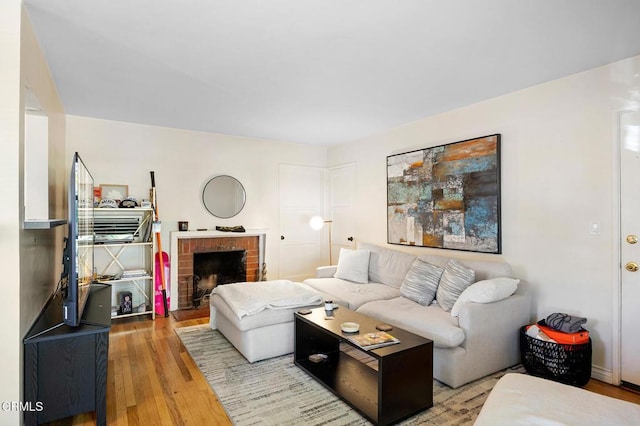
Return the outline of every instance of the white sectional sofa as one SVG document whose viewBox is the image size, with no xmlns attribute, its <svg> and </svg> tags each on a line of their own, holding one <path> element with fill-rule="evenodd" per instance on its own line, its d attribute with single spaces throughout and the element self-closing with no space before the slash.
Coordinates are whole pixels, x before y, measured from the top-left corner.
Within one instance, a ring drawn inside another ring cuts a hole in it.
<svg viewBox="0 0 640 426">
<path fill-rule="evenodd" d="M 510 264 L 502 262 L 456 259 L 453 263 L 465 271 L 472 270 L 475 274 L 474 282 L 481 282 L 462 295 L 453 308 L 455 316 L 447 309 L 443 308 L 437 300 L 425 305 L 415 301 L 416 297 L 403 286 L 409 272 L 416 276 L 414 263 L 431 268 L 435 266 L 447 270 L 451 257 L 431 255 L 417 256 L 396 250 L 365 243 L 358 243 L 358 252 L 369 252 L 366 282 L 361 275 L 355 281 L 334 277 L 342 265 L 318 268 L 316 278 L 307 279 L 303 283 L 333 299 L 335 303 L 430 339 L 434 341 L 434 378 L 454 388 L 520 362 L 518 332 L 520 327 L 530 323 L 531 299 L 526 282 L 510 280 L 511 284 L 517 285 L 515 292 L 505 298 L 504 291 L 496 287 L 506 277 L 512 277 Z M 443 301 L 446 295 L 443 290 Z"/>
</svg>

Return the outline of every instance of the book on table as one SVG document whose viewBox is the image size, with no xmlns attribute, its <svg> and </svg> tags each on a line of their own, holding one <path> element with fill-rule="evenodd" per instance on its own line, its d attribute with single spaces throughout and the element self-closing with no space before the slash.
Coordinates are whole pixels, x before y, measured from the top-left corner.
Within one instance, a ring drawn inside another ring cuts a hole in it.
<svg viewBox="0 0 640 426">
<path fill-rule="evenodd" d="M 348 337 L 348 340 L 357 345 L 363 349 L 368 350 L 395 344 L 400 343 L 400 340 L 389 334 L 385 332 L 380 331 L 376 332 L 367 333 L 360 335 L 352 336 Z"/>
</svg>

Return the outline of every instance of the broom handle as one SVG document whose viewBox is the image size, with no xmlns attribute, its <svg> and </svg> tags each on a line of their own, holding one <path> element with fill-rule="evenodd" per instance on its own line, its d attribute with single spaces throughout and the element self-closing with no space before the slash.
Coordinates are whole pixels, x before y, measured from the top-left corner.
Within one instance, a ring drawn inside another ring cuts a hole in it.
<svg viewBox="0 0 640 426">
<path fill-rule="evenodd" d="M 164 311 L 165 317 L 168 317 L 168 305 L 166 293 L 166 286 L 165 269 L 161 238 L 161 233 L 159 230 L 156 234 L 156 238 L 158 249 L 158 254 L 160 262 L 160 276 L 161 280 Z M 159 222 L 159 215 L 158 211 L 156 190 L 155 183 L 155 178 L 154 171 L 151 171 L 152 195 L 153 200 L 152 204 L 154 209 L 155 217 L 156 222 Z"/>
</svg>

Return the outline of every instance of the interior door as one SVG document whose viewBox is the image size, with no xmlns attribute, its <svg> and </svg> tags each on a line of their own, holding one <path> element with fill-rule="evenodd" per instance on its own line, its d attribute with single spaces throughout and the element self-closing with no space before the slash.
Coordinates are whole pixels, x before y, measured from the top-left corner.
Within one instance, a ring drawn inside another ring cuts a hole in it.
<svg viewBox="0 0 640 426">
<path fill-rule="evenodd" d="M 355 231 L 354 196 L 355 174 L 355 163 L 348 164 L 335 167 L 329 169 L 329 180 L 330 202 L 331 217 L 333 221 L 331 231 L 331 246 L 333 263 L 337 264 L 339 253 L 341 248 L 355 248 L 355 240 L 354 235 Z"/>
<path fill-rule="evenodd" d="M 638 270 L 640 263 L 640 200 L 640 194 L 638 190 L 640 181 L 640 111 L 627 111 L 621 113 L 619 125 L 620 145 L 620 211 L 621 237 L 620 235 L 621 269 L 621 379 L 625 384 L 640 388 L 640 363 L 637 358 L 640 353 L 640 333 L 637 328 L 640 323 L 640 310 L 638 306 L 640 299 L 640 274 Z"/>
<path fill-rule="evenodd" d="M 325 168 L 282 164 L 279 169 L 279 213 L 280 219 L 279 278 L 300 281 L 315 275 L 315 268 L 324 264 L 322 255 L 323 241 L 323 232 L 315 231 L 310 227 L 309 222 L 311 217 L 324 214 Z"/>
</svg>

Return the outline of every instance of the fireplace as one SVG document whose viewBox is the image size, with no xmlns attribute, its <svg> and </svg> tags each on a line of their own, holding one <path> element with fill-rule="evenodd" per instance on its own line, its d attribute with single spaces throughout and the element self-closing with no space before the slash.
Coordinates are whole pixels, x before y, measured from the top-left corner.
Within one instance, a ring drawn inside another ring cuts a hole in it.
<svg viewBox="0 0 640 426">
<path fill-rule="evenodd" d="M 171 231 L 171 278 L 170 282 L 171 300 L 171 310 L 193 308 L 194 283 L 195 277 L 202 282 L 198 283 L 200 288 L 209 287 L 213 288 L 217 285 L 233 282 L 251 282 L 266 279 L 265 274 L 266 268 L 264 258 L 265 234 L 261 232 L 249 232 L 238 234 L 215 231 Z M 204 270 L 196 269 L 201 257 L 206 258 L 210 256 L 218 257 L 218 260 L 205 260 Z M 244 266 L 229 266 L 237 262 L 242 262 Z M 244 275 L 240 270 L 244 267 Z"/>
<path fill-rule="evenodd" d="M 230 251 L 219 251 L 196 253 L 193 254 L 193 275 L 190 280 L 193 307 L 200 307 L 202 300 L 206 301 L 207 297 L 216 286 L 232 283 L 246 281 L 246 250 L 232 250 Z"/>
</svg>

